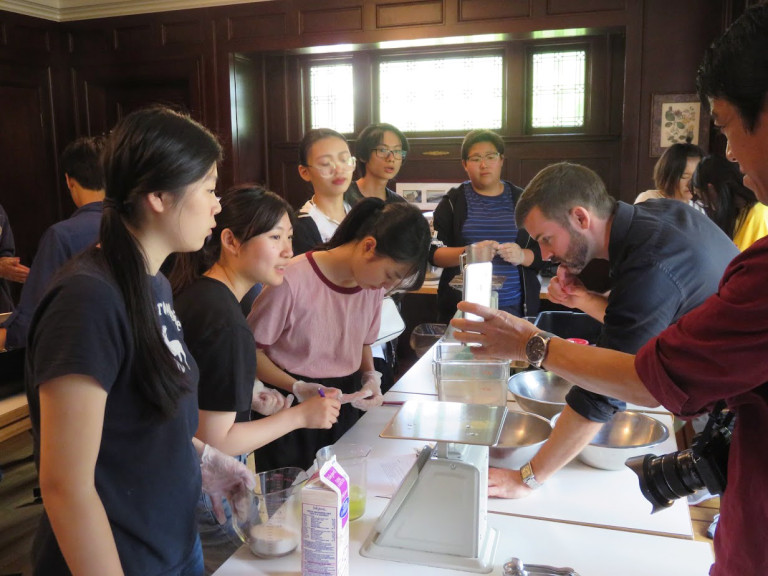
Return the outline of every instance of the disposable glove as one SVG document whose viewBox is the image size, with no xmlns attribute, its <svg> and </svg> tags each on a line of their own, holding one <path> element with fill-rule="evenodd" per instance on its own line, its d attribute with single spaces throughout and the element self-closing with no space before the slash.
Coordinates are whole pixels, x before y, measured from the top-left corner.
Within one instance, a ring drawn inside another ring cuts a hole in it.
<svg viewBox="0 0 768 576">
<path fill-rule="evenodd" d="M 381 390 L 381 372 L 375 371 L 367 371 L 362 373 L 362 387 L 360 392 L 371 392 L 365 396 L 352 401 L 352 406 L 361 410 L 366 411 L 377 406 L 381 406 L 383 402 L 383 396 Z"/>
<path fill-rule="evenodd" d="M 221 502 L 222 498 L 226 498 L 229 502 L 233 515 L 239 519 L 247 518 L 253 490 L 256 485 L 256 479 L 254 473 L 238 460 L 206 444 L 201 459 L 202 490 L 210 497 L 214 513 L 218 522 L 223 525 L 226 521 L 226 515 Z"/>
<path fill-rule="evenodd" d="M 286 397 L 278 391 L 272 388 L 266 388 L 262 382 L 257 379 L 254 384 L 251 407 L 253 411 L 265 416 L 268 416 L 276 413 L 291 406 L 294 396 L 291 394 Z"/>
<path fill-rule="evenodd" d="M 326 397 L 341 398 L 342 394 L 340 389 L 335 388 L 325 387 L 320 384 L 311 382 L 306 382 L 299 380 L 293 383 L 292 391 L 298 401 L 299 402 L 303 402 L 312 397 L 320 395 L 320 389 Z"/>
</svg>

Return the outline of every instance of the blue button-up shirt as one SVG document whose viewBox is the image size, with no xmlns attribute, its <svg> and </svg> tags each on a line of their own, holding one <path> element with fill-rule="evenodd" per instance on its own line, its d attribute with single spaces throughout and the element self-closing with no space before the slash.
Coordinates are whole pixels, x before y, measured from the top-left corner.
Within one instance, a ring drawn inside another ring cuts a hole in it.
<svg viewBox="0 0 768 576">
<path fill-rule="evenodd" d="M 68 219 L 54 224 L 43 234 L 26 282 L 23 288 L 18 307 L 4 325 L 7 329 L 6 349 L 25 347 L 28 330 L 36 307 L 42 298 L 51 279 L 57 270 L 71 258 L 97 242 L 100 226 L 102 210 L 102 202 L 92 202 L 81 207 Z"/>
</svg>

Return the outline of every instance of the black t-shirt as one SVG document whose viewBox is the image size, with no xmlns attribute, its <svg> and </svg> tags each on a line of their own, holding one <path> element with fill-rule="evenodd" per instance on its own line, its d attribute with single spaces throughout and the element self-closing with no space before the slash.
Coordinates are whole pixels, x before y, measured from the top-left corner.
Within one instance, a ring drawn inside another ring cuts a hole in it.
<svg viewBox="0 0 768 576">
<path fill-rule="evenodd" d="M 26 373 L 27 391 L 38 459 L 40 423 L 39 386 L 52 379 L 69 374 L 82 374 L 96 379 L 108 393 L 100 448 L 95 467 L 95 485 L 109 520 L 125 575 L 156 576 L 170 573 L 191 555 L 197 534 L 195 507 L 202 491 L 199 460 L 191 440 L 198 425 L 196 394 L 198 374 L 196 363 L 184 344 L 181 326 L 173 310 L 170 286 L 162 274 L 148 278 L 155 304 L 154 308 L 167 345 L 173 354 L 192 392 L 183 396 L 175 416 L 164 420 L 147 417 L 147 406 L 131 377 L 135 353 L 122 295 L 107 271 L 99 250 L 92 249 L 71 261 L 59 274 L 40 303 L 31 324 Z M 45 514 L 35 541 L 36 574 L 49 576 L 69 573 Z"/>
<path fill-rule="evenodd" d="M 200 381 L 198 388 L 198 403 L 201 410 L 237 412 L 236 422 L 249 421 L 253 385 L 256 374 L 256 354 L 255 341 L 238 302 L 230 289 L 216 279 L 201 277 L 185 289 L 175 299 L 176 310 L 184 328 L 185 340 L 199 367 Z"/>
</svg>

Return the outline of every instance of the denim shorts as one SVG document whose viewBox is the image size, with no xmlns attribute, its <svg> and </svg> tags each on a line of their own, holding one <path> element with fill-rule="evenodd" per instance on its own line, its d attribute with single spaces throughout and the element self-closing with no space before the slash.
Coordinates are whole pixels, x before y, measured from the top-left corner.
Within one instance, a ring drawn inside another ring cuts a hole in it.
<svg viewBox="0 0 768 576">
<path fill-rule="evenodd" d="M 179 576 L 203 576 L 204 572 L 203 553 L 200 538 L 197 536 L 194 547 L 192 552 L 176 573 Z"/>
<path fill-rule="evenodd" d="M 209 575 L 216 571 L 243 543 L 234 530 L 231 519 L 232 514 L 228 501 L 222 499 L 222 506 L 226 515 L 226 520 L 225 524 L 219 524 L 213 511 L 210 497 L 206 494 L 202 493 L 197 505 L 197 521 L 205 567 L 205 574 Z M 245 464 L 246 456 L 241 456 L 236 458 Z"/>
</svg>

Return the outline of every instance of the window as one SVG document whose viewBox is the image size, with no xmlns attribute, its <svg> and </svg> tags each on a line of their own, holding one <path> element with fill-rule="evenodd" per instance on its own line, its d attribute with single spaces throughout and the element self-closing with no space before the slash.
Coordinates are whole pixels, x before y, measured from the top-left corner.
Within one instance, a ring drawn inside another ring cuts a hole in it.
<svg viewBox="0 0 768 576">
<path fill-rule="evenodd" d="M 571 128 L 584 126 L 585 105 L 586 50 L 572 50 L 556 52 L 533 52 L 532 57 L 532 73 L 530 93 L 531 108 L 530 123 L 531 128 Z"/>
<path fill-rule="evenodd" d="M 346 64 L 315 65 L 310 67 L 310 116 L 312 128 L 330 128 L 342 133 L 351 133 L 355 131 L 354 122 L 354 106 L 353 65 L 345 63 Z"/>
<path fill-rule="evenodd" d="M 379 65 L 379 116 L 382 121 L 391 123 L 408 132 L 464 131 L 479 127 L 499 130 L 503 124 L 503 58 L 495 56 L 483 56 L 381 61 Z"/>
<path fill-rule="evenodd" d="M 456 45 L 362 50 L 330 55 L 296 55 L 303 91 L 300 114 L 305 120 L 304 129 L 327 127 L 352 136 L 371 122 L 389 122 L 411 136 L 422 138 L 463 136 L 469 129 L 482 128 L 494 130 L 504 137 L 550 134 L 607 134 L 612 130 L 622 101 L 624 46 L 622 35 L 601 36 L 484 44 L 471 47 Z"/>
</svg>

